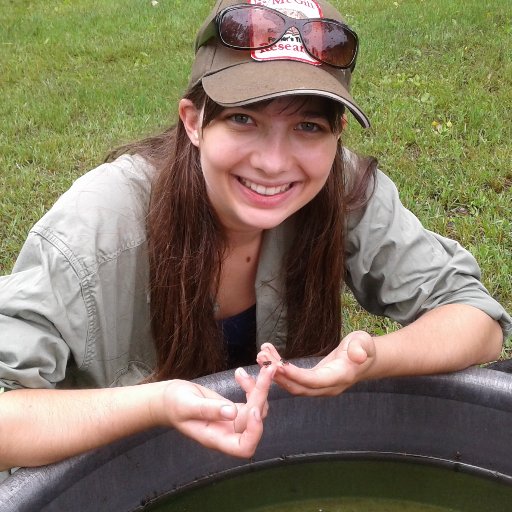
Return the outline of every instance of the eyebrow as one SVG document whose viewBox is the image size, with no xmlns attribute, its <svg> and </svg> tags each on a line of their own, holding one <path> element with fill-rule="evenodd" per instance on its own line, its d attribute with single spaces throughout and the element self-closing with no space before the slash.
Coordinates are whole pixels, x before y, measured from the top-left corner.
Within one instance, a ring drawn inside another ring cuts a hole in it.
<svg viewBox="0 0 512 512">
<path fill-rule="evenodd" d="M 308 111 L 310 110 L 302 112 L 301 111 L 301 115 L 304 115 L 305 117 L 318 118 L 328 118 L 328 114 L 326 112 L 318 111 Z"/>
</svg>

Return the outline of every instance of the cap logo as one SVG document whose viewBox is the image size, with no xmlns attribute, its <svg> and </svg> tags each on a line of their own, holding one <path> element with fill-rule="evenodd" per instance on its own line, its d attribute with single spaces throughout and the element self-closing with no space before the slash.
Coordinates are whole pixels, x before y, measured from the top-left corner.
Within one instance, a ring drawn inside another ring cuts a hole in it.
<svg viewBox="0 0 512 512">
<path fill-rule="evenodd" d="M 293 60 L 307 63 L 315 65 L 321 65 L 318 61 L 309 55 L 304 48 L 300 35 L 297 29 L 291 27 L 284 36 L 271 47 L 260 50 L 251 50 L 251 57 L 257 61 L 286 60 Z M 266 6 L 276 10 L 290 17 L 298 19 L 314 18 L 318 18 L 322 17 L 322 12 L 320 7 L 316 0 L 249 0 L 249 4 Z"/>
</svg>

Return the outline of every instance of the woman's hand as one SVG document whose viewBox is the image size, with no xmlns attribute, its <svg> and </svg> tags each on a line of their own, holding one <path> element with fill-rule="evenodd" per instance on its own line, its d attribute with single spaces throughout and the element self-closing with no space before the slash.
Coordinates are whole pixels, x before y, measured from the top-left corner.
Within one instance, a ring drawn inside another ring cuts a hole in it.
<svg viewBox="0 0 512 512">
<path fill-rule="evenodd" d="M 276 369 L 276 364 L 266 367 L 262 367 L 256 380 L 240 368 L 235 373 L 235 378 L 246 393 L 247 402 L 235 404 L 212 390 L 191 382 L 178 380 L 170 381 L 164 390 L 164 407 L 169 421 L 176 429 L 204 446 L 236 457 L 249 458 L 254 454 L 263 432 L 263 420 L 266 416 L 268 409 L 267 397 Z"/>
<path fill-rule="evenodd" d="M 311 396 L 333 396 L 342 392 L 363 378 L 369 367 L 375 362 L 375 343 L 373 338 L 367 333 L 363 331 L 355 331 L 346 336 L 341 342 L 339 346 L 324 358 L 314 367 L 310 369 L 300 368 L 283 360 L 274 346 L 269 343 L 263 344 L 257 358 L 258 364 L 262 365 L 267 361 L 271 361 L 273 366 L 277 366 L 274 379 L 278 385 L 294 395 Z"/>
</svg>

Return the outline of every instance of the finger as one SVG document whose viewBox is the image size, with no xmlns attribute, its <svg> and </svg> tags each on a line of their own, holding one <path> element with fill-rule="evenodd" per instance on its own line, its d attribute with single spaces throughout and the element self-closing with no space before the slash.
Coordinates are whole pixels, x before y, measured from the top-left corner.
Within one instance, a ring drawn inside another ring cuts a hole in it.
<svg viewBox="0 0 512 512">
<path fill-rule="evenodd" d="M 343 364 L 338 361 L 320 368 L 304 369 L 290 365 L 285 367 L 280 373 L 275 374 L 274 381 L 277 385 L 291 394 L 302 396 L 334 396 L 345 390 L 348 386 L 349 379 L 343 378 L 339 378 L 347 372 Z"/>
<path fill-rule="evenodd" d="M 269 408 L 268 400 L 264 404 L 262 412 L 261 410 L 261 415 L 262 419 L 264 419 L 266 418 L 268 414 Z"/>
<path fill-rule="evenodd" d="M 271 386 L 276 369 L 275 365 L 261 367 L 257 378 L 251 390 L 246 395 L 247 399 L 245 404 L 237 404 L 238 412 L 237 416 L 234 422 L 234 431 L 240 433 L 246 429 L 249 410 L 254 407 L 258 408 L 260 416 L 264 418 L 266 417 L 268 410 L 268 404 L 267 400 L 269 391 Z"/>
<path fill-rule="evenodd" d="M 237 414 L 237 408 L 235 404 L 227 400 L 223 399 L 196 397 L 188 397 L 187 398 L 187 411 L 186 418 L 208 421 L 212 421 L 233 420 Z"/>
<path fill-rule="evenodd" d="M 273 344 L 269 343 L 263 343 L 260 349 L 268 353 L 273 360 L 279 361 L 281 360 L 281 356 L 279 352 L 275 347 Z"/>
<path fill-rule="evenodd" d="M 245 392 L 247 396 L 254 388 L 256 384 L 256 379 L 248 374 L 243 368 L 237 368 L 235 372 L 235 380 Z"/>
<path fill-rule="evenodd" d="M 326 388 L 335 385 L 339 378 L 339 369 L 334 368 L 332 362 L 331 365 L 326 365 L 309 369 L 298 367 L 292 364 L 288 364 L 283 367 L 280 372 L 275 374 L 274 381 L 286 389 L 296 389 L 297 386 L 315 389 L 316 388 Z"/>
<path fill-rule="evenodd" d="M 335 396 L 341 393 L 344 390 L 339 385 L 319 388 L 313 388 L 309 387 L 293 382 L 287 381 L 289 382 L 283 383 L 276 382 L 276 384 L 284 389 L 289 393 L 296 396 L 318 397 L 323 396 Z"/>
<path fill-rule="evenodd" d="M 257 356 L 256 360 L 260 367 L 272 364 L 277 365 L 281 364 L 280 363 L 281 359 L 279 355 L 276 355 L 265 349 L 259 352 Z"/>
<path fill-rule="evenodd" d="M 237 414 L 237 409 L 235 404 L 214 391 L 200 385 L 185 381 L 176 380 L 168 383 L 164 390 L 164 403 L 166 413 L 173 424 L 180 424 L 186 421 L 195 420 L 204 420 L 208 421 L 223 420 L 232 420 Z"/>
<path fill-rule="evenodd" d="M 224 429 L 224 425 L 214 424 L 209 425 L 199 430 L 196 438 L 200 443 L 209 448 L 213 448 L 226 454 L 242 458 L 250 458 L 254 453 L 263 433 L 263 423 L 259 409 L 254 407 L 249 410 L 246 426 L 243 431 L 238 433 L 232 431 L 228 432 Z"/>
<path fill-rule="evenodd" d="M 270 365 L 261 367 L 253 389 L 248 393 L 247 402 L 248 407 L 257 406 L 262 414 L 266 405 L 269 391 L 277 368 L 275 364 Z"/>
<path fill-rule="evenodd" d="M 238 444 L 238 448 L 233 455 L 245 458 L 253 457 L 263 433 L 263 423 L 260 411 L 258 407 L 252 407 L 249 412 L 246 429 L 240 435 Z"/>
<path fill-rule="evenodd" d="M 320 360 L 313 368 L 321 367 L 322 366 L 334 360 L 339 357 L 339 351 L 342 350 L 341 347 L 337 347 L 336 349 L 332 351 Z"/>
<path fill-rule="evenodd" d="M 262 366 L 273 362 L 275 363 L 278 361 L 274 358 L 273 358 L 269 351 L 263 349 L 257 354 L 256 361 L 260 366 L 261 367 Z"/>
</svg>

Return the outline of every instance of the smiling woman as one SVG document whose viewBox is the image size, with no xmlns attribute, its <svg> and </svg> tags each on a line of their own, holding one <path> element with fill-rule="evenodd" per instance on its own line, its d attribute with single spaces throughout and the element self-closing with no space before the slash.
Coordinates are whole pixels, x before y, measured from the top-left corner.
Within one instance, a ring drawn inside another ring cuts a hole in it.
<svg viewBox="0 0 512 512">
<path fill-rule="evenodd" d="M 199 30 L 189 86 L 177 106 L 178 122 L 160 133 L 114 150 L 106 163 L 80 177 L 32 229 L 11 274 L 0 278 L 0 385 L 8 390 L 0 399 L 0 468 L 47 464 L 156 426 L 172 427 L 206 447 L 239 457 L 251 457 L 258 446 L 269 410 L 267 398 L 272 381 L 293 395 L 334 396 L 362 380 L 453 371 L 498 358 L 504 334 L 511 330 L 511 318 L 480 282 L 480 270 L 473 256 L 454 241 L 427 230 L 400 201 L 394 182 L 378 169 L 375 158 L 359 156 L 341 143 L 348 116 L 368 128 L 369 119 L 349 91 L 358 51 L 358 37 L 334 7 L 324 0 L 291 1 L 293 9 L 272 8 L 261 1 L 218 0 Z M 343 333 L 341 292 L 345 284 L 368 313 L 388 316 L 404 327 L 381 337 L 365 331 Z M 238 404 L 190 379 L 256 362 L 261 366 L 255 378 L 239 367 L 233 376 L 246 395 Z M 290 31 L 301 36 L 303 46 L 287 49 L 271 44 L 264 52 L 243 34 L 273 29 L 280 19 L 285 25 L 272 36 L 277 42 Z M 300 368 L 286 360 L 311 355 L 323 357 L 313 368 Z"/>
</svg>

